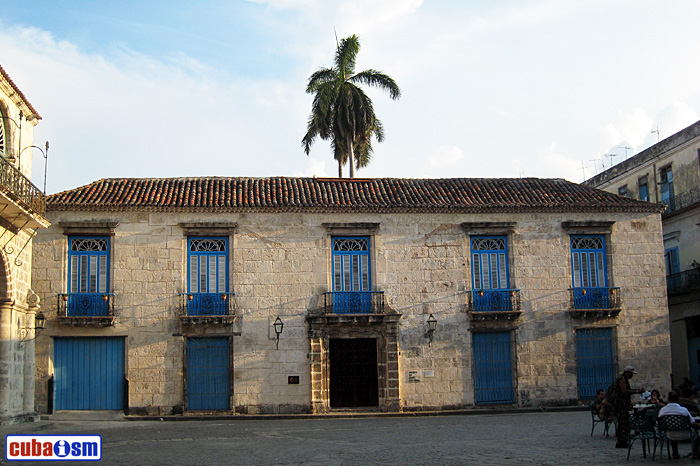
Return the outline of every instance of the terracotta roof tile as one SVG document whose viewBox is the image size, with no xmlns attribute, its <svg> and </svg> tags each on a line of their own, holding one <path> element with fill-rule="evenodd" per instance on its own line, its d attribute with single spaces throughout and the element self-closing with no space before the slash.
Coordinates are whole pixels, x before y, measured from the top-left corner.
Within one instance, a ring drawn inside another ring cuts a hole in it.
<svg viewBox="0 0 700 466">
<path fill-rule="evenodd" d="M 202 177 L 198 178 L 122 178 L 102 179 L 87 185 L 48 196 L 48 210 L 161 210 L 259 211 L 410 212 L 459 212 L 570 211 L 661 212 L 664 206 L 638 201 L 560 179 L 521 178 L 515 179 L 398 179 L 392 178 L 354 179 L 291 178 Z"/>
</svg>

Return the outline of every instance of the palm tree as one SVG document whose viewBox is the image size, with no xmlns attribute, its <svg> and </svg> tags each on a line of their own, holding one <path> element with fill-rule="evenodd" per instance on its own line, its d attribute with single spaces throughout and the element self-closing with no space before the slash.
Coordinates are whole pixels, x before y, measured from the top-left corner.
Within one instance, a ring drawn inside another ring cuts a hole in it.
<svg viewBox="0 0 700 466">
<path fill-rule="evenodd" d="M 372 156 L 372 136 L 380 143 L 384 137 L 383 128 L 374 111 L 372 101 L 358 85 L 363 84 L 387 91 L 393 100 L 400 98 L 400 90 L 393 78 L 376 70 L 370 69 L 355 74 L 356 57 L 360 47 L 359 40 L 355 34 L 340 41 L 337 46 L 334 68 L 321 68 L 309 77 L 306 93 L 315 94 L 305 136 L 301 141 L 307 156 L 316 137 L 326 140 L 330 139 L 335 158 L 338 162 L 339 177 L 342 177 L 342 166 L 349 161 L 351 178 L 355 177 L 355 167 L 360 168 L 368 165 Z"/>
</svg>

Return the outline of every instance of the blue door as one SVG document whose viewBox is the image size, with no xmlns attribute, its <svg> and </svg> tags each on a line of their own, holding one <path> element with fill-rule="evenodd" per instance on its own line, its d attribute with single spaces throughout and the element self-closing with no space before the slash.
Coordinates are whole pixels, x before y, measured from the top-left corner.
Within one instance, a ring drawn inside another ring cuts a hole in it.
<svg viewBox="0 0 700 466">
<path fill-rule="evenodd" d="M 230 410 L 230 354 L 228 337 L 199 337 L 186 339 L 187 410 Z"/>
<path fill-rule="evenodd" d="M 54 410 L 122 410 L 124 406 L 125 368 L 125 339 L 121 337 L 70 337 L 68 338 L 54 338 Z"/>
<path fill-rule="evenodd" d="M 594 399 L 598 389 L 606 389 L 615 380 L 615 371 L 612 328 L 601 328 L 599 329 L 580 329 L 576 330 L 578 389 L 580 399 Z"/>
<path fill-rule="evenodd" d="M 474 364 L 475 370 L 475 396 L 476 404 L 514 403 L 514 386 L 511 332 L 485 332 L 483 333 L 473 333 Z"/>
</svg>

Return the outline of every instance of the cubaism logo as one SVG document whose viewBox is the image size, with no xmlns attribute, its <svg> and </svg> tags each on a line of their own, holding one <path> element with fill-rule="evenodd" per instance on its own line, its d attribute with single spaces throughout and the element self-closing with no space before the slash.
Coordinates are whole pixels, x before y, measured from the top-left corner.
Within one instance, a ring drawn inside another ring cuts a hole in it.
<svg viewBox="0 0 700 466">
<path fill-rule="evenodd" d="M 55 436 L 47 435 L 6 435 L 6 457 L 7 461 L 29 460 L 60 461 L 65 460 L 78 461 L 99 461 L 102 456 L 102 441 L 101 436 L 97 435 L 82 436 L 72 435 Z"/>
</svg>

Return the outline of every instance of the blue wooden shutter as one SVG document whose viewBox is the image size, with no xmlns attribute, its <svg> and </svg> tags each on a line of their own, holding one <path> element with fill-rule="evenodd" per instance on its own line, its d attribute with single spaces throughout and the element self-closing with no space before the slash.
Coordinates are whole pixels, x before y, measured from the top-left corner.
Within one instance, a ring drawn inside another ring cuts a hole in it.
<svg viewBox="0 0 700 466">
<path fill-rule="evenodd" d="M 228 337 L 199 337 L 197 338 L 187 338 L 186 342 L 187 398 L 187 410 L 230 410 L 230 354 Z"/>
<path fill-rule="evenodd" d="M 606 389 L 613 382 L 615 377 L 612 328 L 602 328 L 598 329 L 576 329 L 577 361 L 579 399 L 593 399 L 596 395 L 598 389 Z"/>
<path fill-rule="evenodd" d="M 475 400 L 477 404 L 486 404 L 509 403 L 514 402 L 514 386 L 511 332 L 485 332 L 483 333 L 473 333 L 474 368 L 475 374 Z"/>
<path fill-rule="evenodd" d="M 120 410 L 124 408 L 125 346 L 125 339 L 121 337 L 63 337 L 54 339 L 54 410 Z"/>
</svg>

